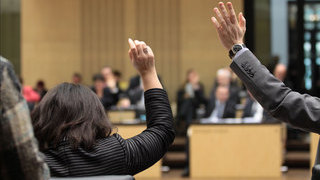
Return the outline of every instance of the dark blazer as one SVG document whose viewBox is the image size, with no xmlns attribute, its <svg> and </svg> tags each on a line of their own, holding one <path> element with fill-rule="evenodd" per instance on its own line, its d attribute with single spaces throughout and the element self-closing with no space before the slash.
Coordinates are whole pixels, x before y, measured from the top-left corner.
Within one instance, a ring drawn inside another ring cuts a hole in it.
<svg viewBox="0 0 320 180">
<path fill-rule="evenodd" d="M 222 119 L 223 118 L 235 118 L 236 112 L 236 103 L 233 101 L 234 100 L 229 98 L 227 102 L 226 103 L 223 115 Z M 215 96 L 211 96 L 211 97 L 206 107 L 206 112 L 205 117 L 210 117 L 215 108 L 216 100 Z"/>
<path fill-rule="evenodd" d="M 199 89 L 194 91 L 194 97 L 192 98 L 186 98 L 185 95 L 185 87 L 183 86 L 177 93 L 177 119 L 186 118 L 185 116 L 191 113 L 191 119 L 197 118 L 196 117 L 196 109 L 200 107 L 201 104 L 205 105 L 207 104 L 207 100 L 205 96 L 205 94 L 204 87 L 202 83 L 200 83 L 200 87 Z"/>
<path fill-rule="evenodd" d="M 128 96 L 130 100 L 131 104 L 135 104 L 140 100 L 144 90 L 141 88 L 140 81 L 140 77 L 138 74 L 130 79 L 129 86 L 126 93 Z M 158 75 L 159 80 L 162 85 L 161 77 Z"/>
<path fill-rule="evenodd" d="M 111 106 L 116 105 L 116 104 L 118 100 L 116 96 L 118 95 L 116 94 L 112 94 L 109 88 L 104 88 L 103 91 L 103 97 L 100 98 L 100 100 L 103 105 L 105 109 L 110 109 Z M 95 87 L 91 87 L 92 91 L 96 93 L 96 91 Z"/>
<path fill-rule="evenodd" d="M 117 133 L 105 138 L 97 139 L 96 143 L 91 150 L 86 150 L 80 146 L 76 150 L 72 149 L 68 141 L 62 140 L 56 148 L 51 147 L 44 151 L 45 156 L 45 160 L 49 166 L 51 175 L 55 177 L 71 176 L 76 177 L 108 175 L 134 175 L 146 169 L 151 166 L 163 157 L 172 143 L 175 136 L 171 109 L 166 92 L 161 89 L 151 89 L 145 92 L 145 98 L 147 122 L 147 129 L 138 135 L 128 139 L 124 139 Z"/>
<path fill-rule="evenodd" d="M 143 89 L 141 88 L 140 81 L 140 76 L 138 75 L 130 79 L 129 86 L 127 92 L 127 94 L 131 102 L 131 104 L 135 104 L 140 100 L 143 93 Z"/>
<path fill-rule="evenodd" d="M 298 128 L 311 132 L 320 134 L 320 99 L 316 97 L 313 97 L 307 94 L 300 94 L 293 91 L 272 75 L 249 50 L 244 50 L 234 58 L 232 63 L 230 66 L 234 72 L 235 72 L 255 98 L 271 115 L 277 119 L 290 124 Z M 313 179 L 320 179 L 320 163 L 316 161 L 315 167 L 313 169 Z M 320 153 L 318 148 L 318 155 Z"/>
<path fill-rule="evenodd" d="M 252 98 L 248 97 L 247 97 L 245 106 L 243 112 L 242 118 L 250 117 L 254 116 L 253 111 L 252 113 L 252 108 L 254 101 Z"/>
</svg>

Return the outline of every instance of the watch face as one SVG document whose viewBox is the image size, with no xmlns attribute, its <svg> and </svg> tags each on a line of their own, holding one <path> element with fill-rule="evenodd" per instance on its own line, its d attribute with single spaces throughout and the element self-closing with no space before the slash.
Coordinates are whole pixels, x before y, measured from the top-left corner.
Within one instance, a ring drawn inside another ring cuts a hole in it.
<svg viewBox="0 0 320 180">
<path fill-rule="evenodd" d="M 242 48 L 242 46 L 237 44 L 233 46 L 233 52 L 235 53 L 241 50 Z"/>
</svg>

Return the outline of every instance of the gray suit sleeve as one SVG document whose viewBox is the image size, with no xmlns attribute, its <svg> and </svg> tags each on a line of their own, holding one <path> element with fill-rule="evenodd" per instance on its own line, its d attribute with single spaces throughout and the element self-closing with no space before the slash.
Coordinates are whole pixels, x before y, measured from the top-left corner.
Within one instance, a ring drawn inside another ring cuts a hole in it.
<svg viewBox="0 0 320 180">
<path fill-rule="evenodd" d="M 300 94 L 293 91 L 272 75 L 249 50 L 247 50 L 235 58 L 230 66 L 231 68 L 237 75 L 256 99 L 271 115 L 279 120 L 289 123 L 294 126 L 304 130 L 320 134 L 320 99 L 306 94 Z"/>
</svg>

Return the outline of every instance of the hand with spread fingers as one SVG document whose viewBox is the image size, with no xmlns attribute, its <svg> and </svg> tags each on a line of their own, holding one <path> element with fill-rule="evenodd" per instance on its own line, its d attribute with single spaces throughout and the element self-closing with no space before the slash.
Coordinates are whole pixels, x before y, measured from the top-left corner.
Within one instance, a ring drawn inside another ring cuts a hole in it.
<svg viewBox="0 0 320 180">
<path fill-rule="evenodd" d="M 156 70 L 155 65 L 154 55 L 152 49 L 148 46 L 147 46 L 145 42 L 136 40 L 134 42 L 133 40 L 129 38 L 128 42 L 130 47 L 129 52 L 128 52 L 132 63 L 139 73 L 142 79 L 144 89 L 147 90 L 153 88 L 162 88 L 162 86 L 158 78 Z"/>
<path fill-rule="evenodd" d="M 221 42 L 226 49 L 229 50 L 236 44 L 243 44 L 243 39 L 245 34 L 246 28 L 246 21 L 242 13 L 239 13 L 238 18 L 237 20 L 237 18 L 233 7 L 231 2 L 227 2 L 227 10 L 223 2 L 219 2 L 219 8 L 215 7 L 214 12 L 216 17 L 212 17 L 211 19 L 216 28 L 219 37 Z"/>
</svg>

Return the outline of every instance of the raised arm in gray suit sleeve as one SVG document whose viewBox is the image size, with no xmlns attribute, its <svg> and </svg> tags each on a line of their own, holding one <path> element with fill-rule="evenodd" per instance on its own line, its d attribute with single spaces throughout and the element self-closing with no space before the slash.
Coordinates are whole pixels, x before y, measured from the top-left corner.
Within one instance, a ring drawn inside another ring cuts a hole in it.
<svg viewBox="0 0 320 180">
<path fill-rule="evenodd" d="M 232 64 L 230 65 L 231 69 L 235 72 L 245 85 L 259 103 L 274 117 L 282 121 L 290 123 L 294 126 L 311 132 L 320 133 L 320 99 L 303 93 L 303 95 L 293 91 L 272 75 L 248 49 L 234 58 Z"/>
</svg>

